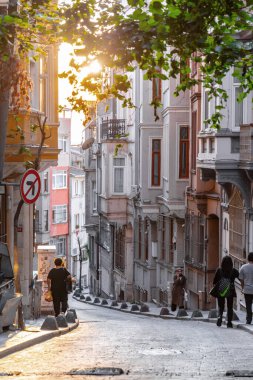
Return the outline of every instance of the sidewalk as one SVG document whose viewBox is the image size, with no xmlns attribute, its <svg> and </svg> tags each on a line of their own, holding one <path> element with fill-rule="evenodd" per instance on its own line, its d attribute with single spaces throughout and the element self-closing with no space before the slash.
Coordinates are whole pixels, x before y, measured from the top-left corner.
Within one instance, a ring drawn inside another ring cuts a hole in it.
<svg viewBox="0 0 253 380">
<path fill-rule="evenodd" d="M 68 323 L 68 327 L 62 328 L 59 327 L 59 330 L 52 330 L 54 331 L 46 330 L 41 330 L 41 327 L 44 321 L 47 316 L 43 317 L 36 320 L 25 320 L 25 326 L 26 326 L 24 331 L 18 330 L 11 331 L 9 330 L 0 334 L 0 359 L 15 352 L 22 350 L 26 348 L 45 341 L 52 338 L 65 334 L 74 329 L 80 324 L 78 318 L 75 323 Z"/>
<path fill-rule="evenodd" d="M 121 312 L 136 314 L 139 314 L 152 317 L 156 317 L 166 319 L 191 320 L 193 321 L 195 320 L 212 323 L 216 323 L 217 319 L 216 312 L 217 314 L 217 310 L 204 311 L 202 310 L 184 310 L 172 312 L 169 307 L 161 306 L 157 305 L 152 302 L 147 302 L 135 305 L 137 310 L 133 311 L 133 305 L 128 302 L 123 302 L 123 303 L 108 299 L 104 299 L 100 297 L 95 297 L 89 294 L 84 292 L 79 295 L 81 296 L 76 296 L 74 291 L 73 298 L 76 300 L 85 303 L 120 311 Z M 235 312 L 233 323 L 233 327 L 242 329 L 252 334 L 253 334 L 253 324 L 249 325 L 246 324 L 246 312 L 240 310 Z M 223 320 L 223 325 L 226 326 L 226 313 L 224 313 Z M 202 316 L 195 317 L 196 313 Z"/>
</svg>

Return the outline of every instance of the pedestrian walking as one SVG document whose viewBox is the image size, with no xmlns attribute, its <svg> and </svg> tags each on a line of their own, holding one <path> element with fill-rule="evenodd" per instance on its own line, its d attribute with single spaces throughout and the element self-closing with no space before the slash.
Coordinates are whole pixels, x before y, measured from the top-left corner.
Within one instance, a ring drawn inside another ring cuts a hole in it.
<svg viewBox="0 0 253 380">
<path fill-rule="evenodd" d="M 243 265 L 240 269 L 239 274 L 239 279 L 241 283 L 242 289 L 242 291 L 244 294 L 246 309 L 246 324 L 251 324 L 252 320 L 252 313 L 253 291 L 253 252 L 248 253 L 248 263 Z"/>
<path fill-rule="evenodd" d="M 53 299 L 53 304 L 56 318 L 61 312 L 66 313 L 68 306 L 68 298 L 67 283 L 71 281 L 71 276 L 67 269 L 63 266 L 63 262 L 61 258 L 56 258 L 54 261 L 55 267 L 50 270 L 48 274 L 47 280 L 48 286 L 48 290 L 51 290 Z"/>
<path fill-rule="evenodd" d="M 219 313 L 216 325 L 219 327 L 223 324 L 222 323 L 223 314 L 225 306 L 225 299 L 227 303 L 227 328 L 233 328 L 232 322 L 233 314 L 233 301 L 236 296 L 235 288 L 234 284 L 235 278 L 239 278 L 239 274 L 238 270 L 233 267 L 233 262 L 230 256 L 225 256 L 222 260 L 221 265 L 216 271 L 213 281 L 214 286 L 218 284 L 220 285 L 225 282 L 226 286 L 223 291 L 220 289 L 217 296 L 218 304 L 218 313 Z"/>
<path fill-rule="evenodd" d="M 184 307 L 184 296 L 186 289 L 186 278 L 183 274 L 183 272 L 181 268 L 177 268 L 175 272 L 174 280 L 172 288 L 172 297 L 171 310 L 174 311 L 179 307 L 179 309 L 183 309 Z"/>
</svg>

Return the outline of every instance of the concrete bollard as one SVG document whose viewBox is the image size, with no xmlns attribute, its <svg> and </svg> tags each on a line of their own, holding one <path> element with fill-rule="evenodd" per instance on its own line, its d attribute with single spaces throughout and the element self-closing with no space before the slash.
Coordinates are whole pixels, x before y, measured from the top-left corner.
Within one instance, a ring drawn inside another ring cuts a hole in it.
<svg viewBox="0 0 253 380">
<path fill-rule="evenodd" d="M 149 312 L 149 306 L 145 304 L 142 304 L 140 308 L 140 312 Z"/>
<path fill-rule="evenodd" d="M 75 316 L 73 312 L 69 310 L 66 312 L 66 321 L 69 323 L 75 323 Z"/>
<path fill-rule="evenodd" d="M 100 299 L 97 297 L 95 297 L 93 301 L 93 303 L 99 304 L 100 303 Z"/>
<path fill-rule="evenodd" d="M 41 327 L 41 330 L 59 330 L 59 325 L 58 327 L 57 321 L 55 316 L 47 316 L 44 321 Z"/>
<path fill-rule="evenodd" d="M 137 304 L 133 304 L 131 307 L 131 311 L 139 311 L 139 306 Z"/>
<path fill-rule="evenodd" d="M 89 296 L 87 296 L 85 300 L 87 301 L 91 301 L 91 297 Z"/>
<path fill-rule="evenodd" d="M 75 309 L 68 309 L 68 311 L 70 311 L 74 313 L 75 320 L 76 319 L 78 319 L 77 314 Z"/>
<path fill-rule="evenodd" d="M 82 293 L 80 296 L 80 300 L 85 300 L 85 297 Z"/>
<path fill-rule="evenodd" d="M 160 311 L 160 316 L 166 315 L 170 315 L 169 309 L 166 307 L 162 307 Z"/>
<path fill-rule="evenodd" d="M 177 313 L 177 317 L 183 317 L 188 316 L 188 314 L 185 309 L 179 309 Z"/>
<path fill-rule="evenodd" d="M 120 309 L 127 309 L 128 307 L 127 303 L 126 302 L 122 302 L 121 307 L 120 305 Z"/>
<path fill-rule="evenodd" d="M 202 312 L 198 310 L 194 310 L 192 313 L 191 318 L 203 318 L 203 316 Z"/>
<path fill-rule="evenodd" d="M 218 318 L 218 311 L 215 309 L 211 309 L 208 314 L 208 318 Z"/>
<path fill-rule="evenodd" d="M 62 328 L 67 327 L 68 327 L 68 324 L 66 318 L 64 314 L 61 314 L 57 316 L 56 319 L 58 326 Z"/>
<path fill-rule="evenodd" d="M 101 305 L 108 305 L 108 301 L 105 299 L 104 298 L 101 302 Z"/>
</svg>

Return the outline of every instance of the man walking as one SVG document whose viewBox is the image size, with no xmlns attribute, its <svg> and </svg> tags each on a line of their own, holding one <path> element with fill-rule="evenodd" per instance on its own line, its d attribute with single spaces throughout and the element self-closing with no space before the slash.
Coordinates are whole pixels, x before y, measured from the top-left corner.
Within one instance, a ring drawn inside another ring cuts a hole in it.
<svg viewBox="0 0 253 380">
<path fill-rule="evenodd" d="M 240 270 L 239 273 L 239 277 L 244 295 L 246 307 L 246 322 L 247 324 L 251 324 L 252 320 L 252 313 L 253 291 L 253 252 L 248 253 L 248 263 L 243 265 Z"/>
<path fill-rule="evenodd" d="M 57 317 L 61 311 L 65 313 L 68 307 L 68 301 L 67 282 L 71 280 L 71 275 L 63 265 L 63 262 L 61 258 L 57 258 L 54 260 L 55 268 L 51 269 L 47 277 L 48 289 L 52 291 L 53 302 L 55 315 Z"/>
</svg>

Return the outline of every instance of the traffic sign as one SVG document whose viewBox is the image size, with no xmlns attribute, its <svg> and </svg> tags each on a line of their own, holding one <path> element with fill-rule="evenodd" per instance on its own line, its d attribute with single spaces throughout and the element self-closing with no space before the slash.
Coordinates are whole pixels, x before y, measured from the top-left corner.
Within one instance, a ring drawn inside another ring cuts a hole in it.
<svg viewBox="0 0 253 380">
<path fill-rule="evenodd" d="M 41 182 L 39 174 L 35 169 L 28 169 L 24 174 L 21 181 L 20 186 L 20 190 L 22 198 L 23 199 L 25 203 L 30 204 L 34 203 L 38 198 L 40 194 L 41 186 Z"/>
</svg>

